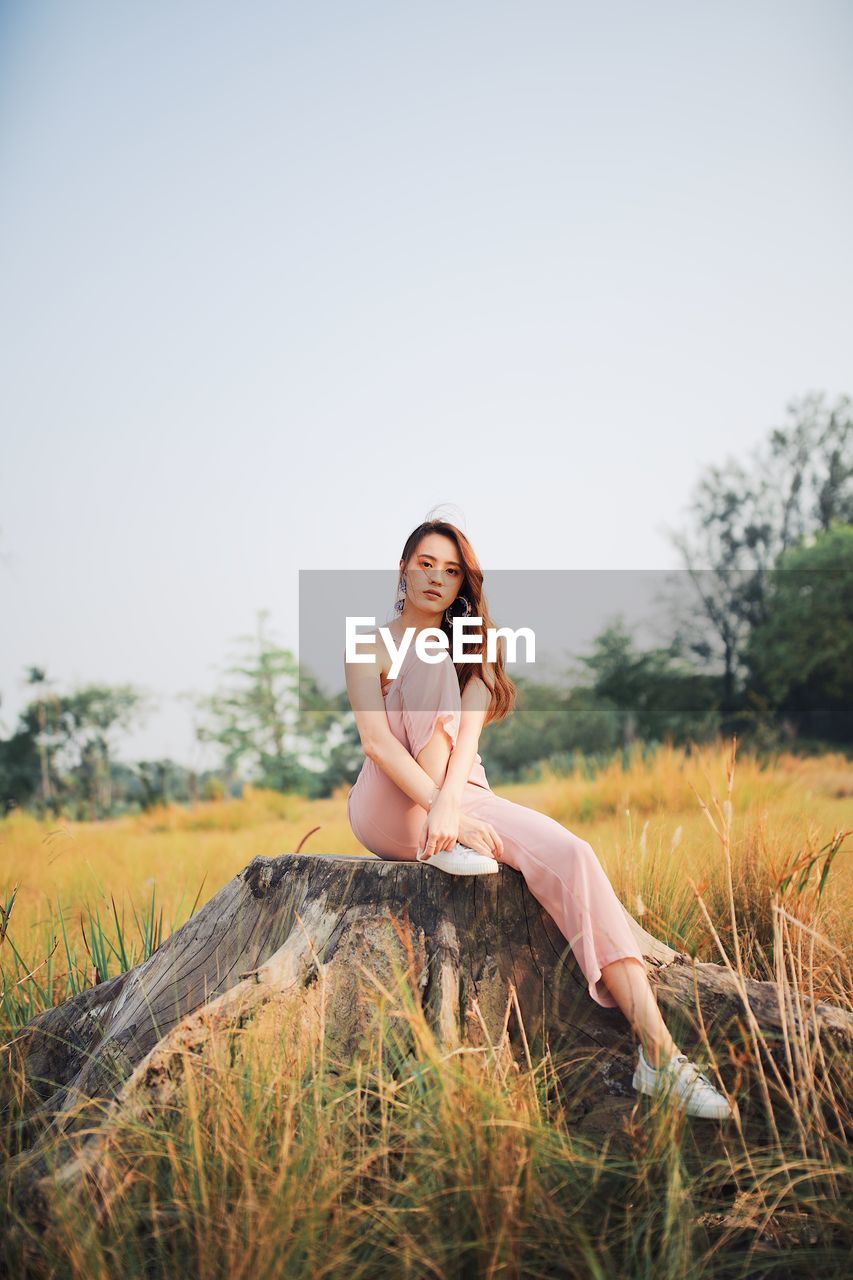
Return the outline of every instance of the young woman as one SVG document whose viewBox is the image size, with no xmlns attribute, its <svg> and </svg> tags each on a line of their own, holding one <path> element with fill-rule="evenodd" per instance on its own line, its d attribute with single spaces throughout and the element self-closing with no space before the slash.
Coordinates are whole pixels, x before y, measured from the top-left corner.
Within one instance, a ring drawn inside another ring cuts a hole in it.
<svg viewBox="0 0 853 1280">
<path fill-rule="evenodd" d="M 364 764 L 348 796 L 348 819 L 358 840 L 381 859 L 423 861 L 459 874 L 498 870 L 490 860 L 516 868 L 567 939 L 597 1004 L 622 1009 L 640 1041 L 634 1088 L 648 1094 L 666 1086 L 688 1114 L 722 1120 L 732 1114 L 728 1101 L 677 1047 L 666 1028 L 647 975 L 646 965 L 620 903 L 591 845 L 550 817 L 492 792 L 477 748 L 483 724 L 503 718 L 515 704 L 515 688 L 505 673 L 500 647 L 494 665 L 486 662 L 485 645 L 477 663 L 461 663 L 459 675 L 448 650 L 437 664 L 423 663 L 415 651 L 415 635 L 429 627 L 444 630 L 452 647 L 452 617 L 461 615 L 481 618 L 483 636 L 492 625 L 482 588 L 483 575 L 468 539 L 454 524 L 432 519 L 418 526 L 407 539 L 401 556 L 397 620 L 388 627 L 398 651 L 408 627 L 412 638 L 395 678 L 388 677 L 394 659 L 378 632 L 372 646 L 360 640 L 360 652 L 373 655 L 373 663 L 345 663 L 348 692 L 365 754 Z M 466 653 L 477 651 L 468 638 Z"/>
</svg>

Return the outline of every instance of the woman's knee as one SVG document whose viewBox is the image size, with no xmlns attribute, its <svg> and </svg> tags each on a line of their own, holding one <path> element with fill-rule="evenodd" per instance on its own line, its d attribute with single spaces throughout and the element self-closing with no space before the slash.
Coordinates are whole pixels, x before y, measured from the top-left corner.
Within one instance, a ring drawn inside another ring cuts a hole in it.
<svg viewBox="0 0 853 1280">
<path fill-rule="evenodd" d="M 583 865 L 597 870 L 601 870 L 602 865 L 598 856 L 594 848 L 589 841 L 579 837 L 571 835 L 574 853 L 577 860 Z"/>
<path fill-rule="evenodd" d="M 562 854 L 574 868 L 596 871 L 601 869 L 600 859 L 590 842 L 576 835 L 561 824 L 554 824 L 559 828 L 558 845 Z"/>
<path fill-rule="evenodd" d="M 548 830 L 554 837 L 561 850 L 580 863 L 598 862 L 598 858 L 592 846 L 588 841 L 577 835 L 557 820 L 547 815 L 543 815 L 548 825 Z"/>
</svg>

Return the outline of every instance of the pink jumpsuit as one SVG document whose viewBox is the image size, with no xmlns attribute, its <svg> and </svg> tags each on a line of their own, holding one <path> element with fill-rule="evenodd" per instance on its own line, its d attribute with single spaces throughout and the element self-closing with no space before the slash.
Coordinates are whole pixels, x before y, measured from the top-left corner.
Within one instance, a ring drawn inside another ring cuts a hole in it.
<svg viewBox="0 0 853 1280">
<path fill-rule="evenodd" d="M 461 797 L 461 811 L 491 824 L 504 841 L 503 862 L 522 873 L 528 888 L 553 919 L 573 949 L 593 1000 L 605 1007 L 617 1007 L 601 975 L 602 967 L 616 959 L 633 958 L 645 967 L 644 960 L 616 894 L 591 845 L 545 814 L 495 794 L 490 787 L 478 753 Z M 461 722 L 461 694 L 457 674 L 448 651 L 437 665 L 418 659 L 413 642 L 407 651 L 397 676 L 385 689 L 385 707 L 391 730 L 416 760 L 440 721 L 455 745 Z M 385 860 L 414 860 L 427 811 L 407 796 L 368 756 L 347 798 L 348 820 L 357 839 L 369 850 Z"/>
</svg>

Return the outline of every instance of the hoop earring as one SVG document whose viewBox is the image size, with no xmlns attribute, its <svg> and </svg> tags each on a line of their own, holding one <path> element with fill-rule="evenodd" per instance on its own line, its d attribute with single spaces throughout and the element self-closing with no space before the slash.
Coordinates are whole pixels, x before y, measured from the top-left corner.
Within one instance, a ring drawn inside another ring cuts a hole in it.
<svg viewBox="0 0 853 1280">
<path fill-rule="evenodd" d="M 405 578 L 401 578 L 398 588 L 398 594 L 394 607 L 397 615 L 401 614 L 404 607 L 407 590 Z"/>
<path fill-rule="evenodd" d="M 445 613 L 445 619 L 448 625 L 452 626 L 452 621 L 454 617 L 466 617 L 471 615 L 471 602 L 465 597 L 461 595 L 457 597 L 457 601 L 462 601 L 465 607 L 452 615 L 451 610 L 452 606 L 447 609 Z"/>
</svg>

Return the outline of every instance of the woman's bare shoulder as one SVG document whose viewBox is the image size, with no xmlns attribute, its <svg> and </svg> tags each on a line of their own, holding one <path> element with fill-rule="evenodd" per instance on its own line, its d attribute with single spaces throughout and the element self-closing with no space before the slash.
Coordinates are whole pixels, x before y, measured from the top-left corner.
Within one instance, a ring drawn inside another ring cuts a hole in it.
<svg viewBox="0 0 853 1280">
<path fill-rule="evenodd" d="M 358 647 L 359 656 L 369 656 L 373 658 L 375 667 L 378 671 L 381 680 L 386 682 L 392 663 L 392 658 L 384 641 L 379 632 L 375 632 L 372 636 L 363 636 L 359 638 Z M 373 668 L 366 662 L 348 663 L 345 649 L 344 656 L 345 669 L 372 670 Z"/>
<path fill-rule="evenodd" d="M 487 709 L 491 703 L 492 693 L 485 681 L 478 675 L 473 675 L 466 684 L 462 694 L 462 702 L 464 707 L 481 707 Z"/>
</svg>

